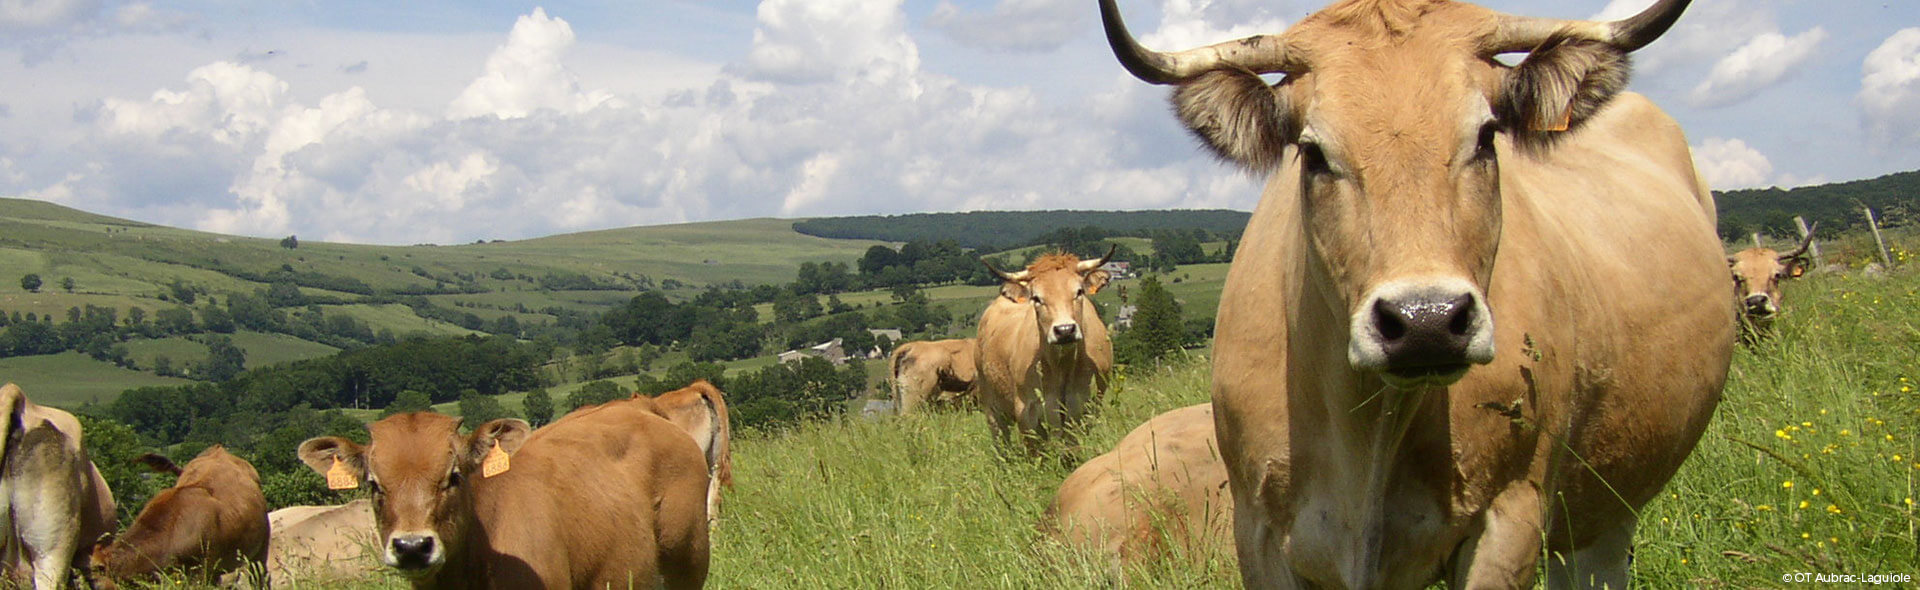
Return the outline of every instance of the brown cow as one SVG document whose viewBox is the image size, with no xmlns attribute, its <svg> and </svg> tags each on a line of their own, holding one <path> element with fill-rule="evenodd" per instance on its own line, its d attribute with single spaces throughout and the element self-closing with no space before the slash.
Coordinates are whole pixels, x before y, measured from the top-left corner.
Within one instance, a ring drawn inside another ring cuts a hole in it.
<svg viewBox="0 0 1920 590">
<path fill-rule="evenodd" d="M 1727 257 L 1735 284 L 1735 296 L 1743 312 L 1742 336 L 1749 341 L 1769 332 L 1782 300 L 1780 288 L 1781 281 L 1802 276 L 1811 262 L 1806 256 L 1817 228 L 1817 223 L 1808 229 L 1808 233 L 1796 249 L 1784 254 L 1762 247 L 1747 248 Z"/>
<path fill-rule="evenodd" d="M 156 471 L 179 476 L 175 485 L 156 494 L 144 507 L 124 534 L 103 538 L 93 548 L 90 578 L 95 587 L 110 590 L 122 583 L 157 579 L 163 572 L 180 570 L 191 579 L 209 583 L 225 573 L 244 569 L 254 588 L 263 587 L 264 567 L 270 534 L 265 500 L 255 467 L 216 444 L 204 450 L 183 468 L 159 455 L 147 454 L 138 459 Z"/>
<path fill-rule="evenodd" d="M 927 407 L 941 408 L 958 406 L 968 398 L 974 386 L 977 367 L 975 357 L 977 342 L 974 338 L 907 342 L 896 348 L 889 358 L 892 389 L 897 412 L 902 415 L 916 413 Z"/>
<path fill-rule="evenodd" d="M 703 452 L 708 464 L 708 484 L 707 517 L 710 528 L 718 516 L 721 486 L 732 489 L 733 481 L 730 453 L 730 421 L 723 393 L 706 380 L 697 380 L 684 388 L 660 394 L 652 398 L 665 417 L 690 435 Z"/>
<path fill-rule="evenodd" d="M 591 589 L 641 587 L 697 588 L 704 584 L 709 559 L 705 512 L 706 462 L 691 438 L 660 415 L 649 398 L 638 398 L 582 408 L 535 432 L 518 419 L 494 420 L 461 436 L 458 418 L 428 412 L 400 414 L 370 424 L 371 443 L 363 446 L 340 437 L 318 437 L 301 443 L 298 456 L 316 472 L 329 475 L 332 488 L 363 484 L 371 491 L 382 564 L 410 579 L 414 588 L 556 588 Z"/>
<path fill-rule="evenodd" d="M 371 499 L 358 499 L 343 505 L 321 506 L 293 506 L 274 511 L 268 515 L 271 534 L 266 568 L 272 585 L 284 588 L 296 584 L 364 579 L 382 567 L 377 557 L 374 520 Z"/>
<path fill-rule="evenodd" d="M 31 403 L 18 386 L 10 383 L 0 386 L 0 408 L 6 412 L 6 422 L 0 425 L 0 541 L 5 575 L 0 585 L 30 577 L 34 590 L 64 589 L 74 571 L 85 572 L 90 558 L 91 541 L 113 529 L 116 509 L 112 494 L 83 446 L 83 433 L 78 421 L 66 411 Z"/>
<path fill-rule="evenodd" d="M 1073 432 L 1096 399 L 1105 393 L 1112 367 L 1112 349 L 1105 324 L 1087 300 L 1108 282 L 1108 273 L 1099 269 L 1112 254 L 1111 249 L 1106 257 L 1083 261 L 1073 254 L 1057 253 L 1039 257 L 1024 270 L 1009 273 L 986 265 L 1002 281 L 1001 292 L 989 305 L 978 322 L 977 397 L 996 435 L 1005 442 L 1016 431 L 1029 450 L 1037 450 L 1038 442 L 1058 435 L 1071 448 Z"/>
<path fill-rule="evenodd" d="M 1737 324 L 1711 200 L 1678 124 L 1643 97 L 1624 92 L 1630 52 L 1651 42 L 1678 20 L 1687 0 L 1660 0 L 1640 14 L 1613 23 L 1514 17 L 1465 3 L 1436 0 L 1342 0 L 1280 32 L 1170 54 L 1146 50 L 1127 33 L 1113 0 L 1100 0 L 1109 42 L 1127 70 L 1150 83 L 1174 84 L 1175 114 L 1219 156 L 1270 178 L 1232 263 L 1217 317 L 1213 392 L 1218 440 L 1230 475 L 1240 567 L 1249 588 L 1422 588 L 1443 577 L 1451 588 L 1531 587 L 1544 560 L 1550 587 L 1625 587 L 1637 510 L 1660 491 L 1694 447 L 1714 411 L 1726 378 Z M 1529 52 L 1510 67 L 1493 56 Z"/>
<path fill-rule="evenodd" d="M 1114 558 L 1117 564 L 1138 564 L 1170 557 L 1183 557 L 1195 563 L 1226 554 L 1231 545 L 1232 504 L 1227 489 L 1228 477 L 1214 438 L 1214 418 L 1212 404 L 1199 404 L 1162 413 L 1134 429 L 1112 449 L 1077 468 L 1061 485 L 1043 527 L 1061 541 Z"/>
</svg>

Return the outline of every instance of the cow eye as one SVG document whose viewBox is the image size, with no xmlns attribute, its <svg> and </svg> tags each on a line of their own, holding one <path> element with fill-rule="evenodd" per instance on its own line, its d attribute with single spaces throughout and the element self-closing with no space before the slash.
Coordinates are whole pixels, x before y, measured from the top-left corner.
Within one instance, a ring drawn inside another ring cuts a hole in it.
<svg viewBox="0 0 1920 590">
<path fill-rule="evenodd" d="M 1495 140 L 1497 136 L 1497 128 L 1492 122 L 1480 127 L 1475 156 L 1475 160 L 1492 160 L 1495 155 Z"/>
<path fill-rule="evenodd" d="M 1315 175 L 1330 174 L 1331 170 L 1330 166 L 1321 147 L 1316 143 L 1308 141 L 1302 141 L 1298 145 L 1303 168 L 1307 173 Z"/>
<path fill-rule="evenodd" d="M 449 475 L 446 484 L 446 489 L 450 489 L 460 486 L 463 480 L 462 475 L 459 471 L 452 471 Z"/>
<path fill-rule="evenodd" d="M 1077 289 L 1076 293 L 1076 297 L 1084 297 L 1086 294 L 1086 290 L 1084 286 Z"/>
</svg>

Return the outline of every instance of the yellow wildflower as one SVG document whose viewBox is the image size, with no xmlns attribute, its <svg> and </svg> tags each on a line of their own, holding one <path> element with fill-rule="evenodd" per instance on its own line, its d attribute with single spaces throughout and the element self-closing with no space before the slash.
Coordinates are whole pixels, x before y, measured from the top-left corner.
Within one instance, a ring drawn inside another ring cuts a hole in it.
<svg viewBox="0 0 1920 590">
<path fill-rule="evenodd" d="M 1810 502 L 1806 500 L 1799 501 L 1798 508 L 1801 509 L 1806 509 L 1810 507 Z"/>
<path fill-rule="evenodd" d="M 1817 496 L 1821 494 L 1821 489 L 1819 488 L 1814 488 L 1812 491 L 1812 495 Z"/>
<path fill-rule="evenodd" d="M 1792 480 L 1787 480 L 1782 482 L 1781 487 L 1788 489 L 1792 488 L 1794 484 Z"/>
<path fill-rule="evenodd" d="M 1770 505 L 1766 505 L 1764 504 L 1755 506 L 1756 511 L 1769 512 L 1773 511 L 1773 507 Z M 1909 504 L 1911 504 L 1911 499 L 1909 499 Z"/>
<path fill-rule="evenodd" d="M 1842 511 L 1838 506 L 1833 504 L 1829 504 L 1826 509 L 1827 512 L 1834 514 L 1840 514 Z"/>
</svg>

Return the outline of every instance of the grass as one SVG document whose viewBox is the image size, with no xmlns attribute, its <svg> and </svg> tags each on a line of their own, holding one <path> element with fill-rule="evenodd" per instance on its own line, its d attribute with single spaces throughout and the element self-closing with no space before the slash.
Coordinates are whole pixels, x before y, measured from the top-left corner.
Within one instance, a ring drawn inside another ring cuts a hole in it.
<svg viewBox="0 0 1920 590">
<path fill-rule="evenodd" d="M 109 400 L 127 389 L 138 387 L 187 384 L 189 380 L 158 376 L 145 372 L 123 369 L 72 351 L 58 354 L 22 357 L 0 358 L 0 383 L 9 382 L 18 384 L 34 402 L 41 404 L 69 408 L 90 402 Z"/>
</svg>

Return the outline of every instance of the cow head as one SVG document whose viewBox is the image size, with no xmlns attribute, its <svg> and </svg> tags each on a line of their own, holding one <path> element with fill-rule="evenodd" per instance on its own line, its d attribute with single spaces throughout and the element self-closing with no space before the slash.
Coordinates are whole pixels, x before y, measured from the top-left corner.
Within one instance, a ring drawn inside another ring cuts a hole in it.
<svg viewBox="0 0 1920 590">
<path fill-rule="evenodd" d="M 465 436 L 458 433 L 459 419 L 429 412 L 396 415 L 370 424 L 371 441 L 365 447 L 340 437 L 317 437 L 303 442 L 297 451 L 303 463 L 330 479 L 344 475 L 370 491 L 381 544 L 380 561 L 404 575 L 417 578 L 434 574 L 452 554 L 461 551 L 473 519 L 470 479 L 480 477 L 482 461 L 496 446 L 510 456 L 524 443 L 530 428 L 524 420 L 506 419 L 487 422 Z"/>
<path fill-rule="evenodd" d="M 1023 270 L 1015 272 L 1003 271 L 986 262 L 987 268 L 1002 281 L 1001 296 L 1013 302 L 1033 305 L 1035 319 L 1046 343 L 1057 345 L 1070 345 L 1081 341 L 1083 333 L 1078 320 L 1088 297 L 1098 292 L 1109 281 L 1109 273 L 1100 269 L 1111 257 L 1117 245 L 1101 258 L 1083 261 L 1073 254 L 1059 253 L 1042 256 Z"/>
<path fill-rule="evenodd" d="M 1562 21 L 1505 15 L 1469 4 L 1430 0 L 1345 0 L 1306 18 L 1288 31 L 1176 52 L 1155 52 L 1140 46 L 1127 31 L 1113 0 L 1100 0 L 1108 40 L 1123 66 L 1145 82 L 1177 85 L 1171 99 L 1178 117 L 1212 152 L 1257 174 L 1272 174 L 1268 197 L 1298 199 L 1307 245 L 1324 293 L 1344 307 L 1349 333 L 1347 356 L 1353 368 L 1402 388 L 1447 385 L 1461 378 L 1471 364 L 1490 363 L 1494 355 L 1493 315 L 1486 296 L 1501 230 L 1500 160 L 1551 149 L 1554 138 L 1577 129 L 1626 85 L 1629 53 L 1655 39 L 1677 19 L 1688 0 L 1661 0 L 1642 14 L 1617 22 Z M 1527 51 L 1521 64 L 1507 67 L 1493 56 Z M 1260 74 L 1284 74 L 1270 85 Z"/>
<path fill-rule="evenodd" d="M 1727 257 L 1735 281 L 1736 297 L 1749 320 L 1759 323 L 1769 322 L 1779 309 L 1781 280 L 1802 276 L 1810 262 L 1806 255 L 1811 243 L 1817 223 L 1794 251 L 1782 254 L 1771 249 L 1760 247 L 1749 248 Z"/>
</svg>

